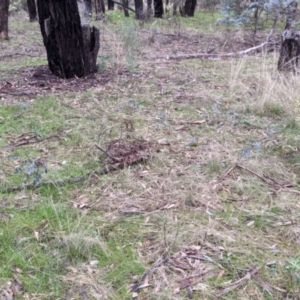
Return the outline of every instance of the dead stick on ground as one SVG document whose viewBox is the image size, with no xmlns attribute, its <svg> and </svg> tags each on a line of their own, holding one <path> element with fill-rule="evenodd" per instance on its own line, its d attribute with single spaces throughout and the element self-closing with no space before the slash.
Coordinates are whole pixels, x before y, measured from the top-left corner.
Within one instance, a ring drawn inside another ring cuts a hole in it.
<svg viewBox="0 0 300 300">
<path fill-rule="evenodd" d="M 281 192 L 289 192 L 294 193 L 300 195 L 300 191 L 294 189 L 286 188 L 281 188 L 283 189 L 279 189 L 276 193 Z"/>
<path fill-rule="evenodd" d="M 275 44 L 269 41 L 274 32 L 274 28 L 272 28 L 270 32 L 265 41 L 259 45 L 238 52 L 218 54 L 213 54 L 209 52 L 205 53 L 186 54 L 180 55 L 171 56 L 167 56 L 167 59 L 173 60 L 180 59 L 199 58 L 220 58 L 233 57 L 245 55 L 252 52 L 260 49 L 267 45 L 271 44 Z"/>
<path fill-rule="evenodd" d="M 110 158 L 115 161 L 120 161 L 109 154 L 109 153 L 98 145 L 96 143 L 95 147 L 101 151 Z"/>
<path fill-rule="evenodd" d="M 230 174 L 237 166 L 237 164 L 234 165 L 229 169 L 225 172 L 225 174 L 221 176 L 221 178 L 222 180 Z"/>
<path fill-rule="evenodd" d="M 189 54 L 171 55 L 166 57 L 162 57 L 160 58 L 165 58 L 169 60 L 189 59 L 196 58 L 220 58 L 233 57 L 245 55 L 252 52 L 260 49 L 269 44 L 271 44 L 267 41 L 257 46 L 246 49 L 241 51 L 229 53 L 222 53 L 218 54 L 208 53 L 199 53 Z"/>
<path fill-rule="evenodd" d="M 40 143 L 44 141 L 49 139 L 54 138 L 60 139 L 60 136 L 58 135 L 52 135 L 47 137 L 39 139 L 35 137 L 31 137 L 27 139 L 23 138 L 23 141 L 20 141 L 13 145 L 8 145 L 1 148 L 1 149 L 6 150 L 12 150 L 18 147 L 20 147 L 22 146 L 36 143 Z"/>
<path fill-rule="evenodd" d="M 248 172 L 253 175 L 254 175 L 260 179 L 264 182 L 267 183 L 267 184 L 272 186 L 272 184 L 266 179 L 260 175 L 253 171 L 249 169 L 238 164 L 236 165 L 239 169 L 240 168 Z"/>
<path fill-rule="evenodd" d="M 246 281 L 250 280 L 252 276 L 256 274 L 260 269 L 260 267 L 255 267 L 249 271 L 245 276 L 229 286 L 229 287 L 223 289 L 223 290 L 216 294 L 217 299 L 218 298 L 228 293 L 244 284 L 245 284 Z"/>
</svg>

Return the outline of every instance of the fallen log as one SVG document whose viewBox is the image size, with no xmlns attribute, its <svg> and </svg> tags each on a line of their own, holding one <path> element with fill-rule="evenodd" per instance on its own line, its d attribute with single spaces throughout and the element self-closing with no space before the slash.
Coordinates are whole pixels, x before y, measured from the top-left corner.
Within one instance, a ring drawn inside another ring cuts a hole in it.
<svg viewBox="0 0 300 300">
<path fill-rule="evenodd" d="M 172 55 L 160 58 L 171 60 L 189 59 L 198 58 L 226 58 L 242 56 L 250 53 L 256 51 L 260 50 L 265 46 L 269 45 L 273 45 L 275 44 L 267 41 L 261 44 L 244 50 L 236 52 L 226 53 L 200 53 L 186 54 Z"/>
</svg>

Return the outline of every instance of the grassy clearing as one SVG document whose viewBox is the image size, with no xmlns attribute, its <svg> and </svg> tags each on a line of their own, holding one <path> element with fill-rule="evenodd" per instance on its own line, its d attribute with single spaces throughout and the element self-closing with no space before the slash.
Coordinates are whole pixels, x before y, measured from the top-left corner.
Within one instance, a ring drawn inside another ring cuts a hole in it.
<svg viewBox="0 0 300 300">
<path fill-rule="evenodd" d="M 160 58 L 173 53 L 190 53 L 207 50 L 216 45 L 219 51 L 234 51 L 238 45 L 243 48 L 246 33 L 238 30 L 226 31 L 212 35 L 214 30 L 195 25 L 203 15 L 199 14 L 195 19 L 182 19 L 180 36 L 168 19 L 145 24 L 125 20 L 117 13 L 111 13 L 105 22 L 97 23 L 102 29 L 99 80 L 111 76 L 109 81 L 79 90 L 66 87 L 65 91 L 56 87 L 64 81 L 52 83 L 52 88 L 34 86 L 36 94 L 13 93 L 20 86 L 31 91 L 34 85 L 24 83 L 22 73 L 43 63 L 45 55 L 36 24 L 28 24 L 24 18 L 12 19 L 11 42 L 0 44 L 3 53 L 14 55 L 12 50 L 22 54 L 1 61 L 1 82 L 12 82 L 12 93 L 1 94 L 0 117 L 0 144 L 1 148 L 0 195 L 0 287 L 17 289 L 16 277 L 23 286 L 17 297 L 35 299 L 132 299 L 186 299 L 192 292 L 197 299 L 214 299 L 216 295 L 223 299 L 295 299 L 299 292 L 300 263 L 299 258 L 299 170 L 299 87 L 296 76 L 276 72 L 277 54 L 262 54 L 236 59 L 171 61 Z M 102 175 L 91 173 L 106 163 L 107 158 L 94 144 L 106 148 L 113 139 L 135 139 L 142 137 L 156 145 L 149 161 Z M 256 268 L 260 268 L 241 285 L 222 295 L 224 290 Z M 143 287 L 130 292 L 128 287 L 138 283 L 147 271 Z M 36 48 L 35 57 L 25 56 L 27 47 Z M 85 181 L 73 182 L 68 179 L 90 174 Z M 27 40 L 20 39 L 18 33 L 26 27 Z M 38 179 L 37 186 L 32 189 L 24 187 Z M 43 171 L 33 164 L 42 161 Z M 25 188 L 16 191 L 7 189 L 20 186 Z M 23 141 L 34 141 L 23 145 L 17 144 Z"/>
</svg>

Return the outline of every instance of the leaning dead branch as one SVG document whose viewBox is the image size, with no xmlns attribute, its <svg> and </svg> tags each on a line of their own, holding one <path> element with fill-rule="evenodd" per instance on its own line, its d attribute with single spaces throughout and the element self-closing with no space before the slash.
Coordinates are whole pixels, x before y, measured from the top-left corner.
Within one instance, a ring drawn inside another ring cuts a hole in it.
<svg viewBox="0 0 300 300">
<path fill-rule="evenodd" d="M 189 59 L 196 58 L 226 58 L 242 56 L 246 55 L 253 52 L 262 50 L 265 46 L 274 45 L 279 44 L 276 42 L 270 42 L 270 39 L 274 32 L 274 31 L 273 27 L 265 40 L 266 41 L 258 45 L 241 51 L 229 53 L 221 53 L 217 54 L 215 53 L 211 53 L 211 50 L 206 53 L 183 54 L 179 55 L 167 56 L 166 59 L 171 60 Z"/>
<path fill-rule="evenodd" d="M 239 164 L 235 164 L 226 171 L 220 178 L 220 180 L 224 180 L 234 169 L 238 168 L 243 170 L 255 176 L 272 188 L 273 191 L 275 195 L 279 193 L 280 192 L 287 192 L 294 193 L 298 195 L 300 195 L 300 191 L 290 188 L 294 185 L 289 183 L 281 184 L 277 182 L 277 181 L 270 177 L 266 178 L 262 176 L 250 169 L 243 166 Z"/>
<path fill-rule="evenodd" d="M 259 45 L 241 51 L 229 53 L 218 53 L 220 54 L 212 53 L 198 53 L 188 54 L 172 55 L 165 57 L 163 57 L 164 59 L 173 60 L 187 59 L 200 58 L 226 58 L 242 56 L 249 54 L 249 53 L 257 51 L 262 49 L 266 46 L 269 45 L 273 45 L 275 44 L 268 41 L 265 42 Z"/>
<path fill-rule="evenodd" d="M 251 269 L 250 269 L 245 276 L 232 284 L 226 288 L 225 288 L 216 294 L 217 299 L 218 298 L 238 288 L 243 285 L 249 280 L 250 280 L 252 276 L 256 274 L 260 269 L 260 267 L 255 267 Z"/>
<path fill-rule="evenodd" d="M 46 140 L 52 139 L 53 138 L 60 139 L 60 136 L 55 134 L 47 137 L 41 137 L 38 133 L 34 132 L 27 132 L 29 133 L 24 133 L 17 137 L 16 140 L 9 145 L 5 146 L 0 149 L 5 150 L 13 150 L 18 147 L 20 147 L 26 145 L 37 143 L 40 143 Z"/>
</svg>

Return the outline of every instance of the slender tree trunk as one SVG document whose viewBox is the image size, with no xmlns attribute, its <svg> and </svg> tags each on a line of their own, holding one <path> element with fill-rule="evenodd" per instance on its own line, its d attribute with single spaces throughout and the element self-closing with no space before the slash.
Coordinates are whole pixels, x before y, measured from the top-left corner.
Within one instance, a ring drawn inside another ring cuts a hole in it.
<svg viewBox="0 0 300 300">
<path fill-rule="evenodd" d="M 35 0 L 27 0 L 27 4 L 29 15 L 30 22 L 33 22 L 37 20 L 37 13 Z"/>
<path fill-rule="evenodd" d="M 88 26 L 81 26 L 80 17 L 77 4 L 77 0 L 37 0 L 39 21 L 44 44 L 46 48 L 49 67 L 52 73 L 59 77 L 63 78 L 82 77 L 97 71 L 96 61 L 98 52 L 100 47 L 99 38 L 99 31 L 97 28 Z"/>
<path fill-rule="evenodd" d="M 7 39 L 7 40 L 9 39 L 8 34 L 8 16 L 9 4 L 9 0 L 0 0 L 0 38 Z"/>
<path fill-rule="evenodd" d="M 147 0 L 147 18 L 150 18 L 153 12 L 152 5 L 153 0 Z"/>
<path fill-rule="evenodd" d="M 287 8 L 287 16 L 286 21 L 285 30 L 290 29 L 292 24 L 296 19 L 297 15 L 297 8 L 298 4 L 297 1 L 292 1 Z"/>
<path fill-rule="evenodd" d="M 177 16 L 178 15 L 177 10 L 178 5 L 174 3 L 173 6 L 173 16 Z"/>
<path fill-rule="evenodd" d="M 144 17 L 143 8 L 143 0 L 136 0 L 134 1 L 135 3 L 135 9 L 136 15 L 136 19 L 141 20 L 143 20 L 145 16 Z"/>
<path fill-rule="evenodd" d="M 114 2 L 112 0 L 108 0 L 108 10 L 114 10 Z"/>
<path fill-rule="evenodd" d="M 163 5 L 163 1 L 161 0 L 154 0 L 154 17 L 157 18 L 162 18 L 164 13 Z"/>
<path fill-rule="evenodd" d="M 86 17 L 91 17 L 92 15 L 92 1 L 90 0 L 84 0 L 85 9 L 85 13 Z"/>
<path fill-rule="evenodd" d="M 184 8 L 182 10 L 182 15 L 184 16 L 193 17 L 194 15 L 195 9 L 197 4 L 197 0 L 186 0 L 185 3 Z"/>
<path fill-rule="evenodd" d="M 128 2 L 128 0 L 122 0 L 123 8 L 125 17 L 129 17 Z"/>
<path fill-rule="evenodd" d="M 95 0 L 95 8 L 96 20 L 97 20 L 101 19 L 102 15 L 106 14 L 105 13 L 105 5 L 104 0 Z"/>
<path fill-rule="evenodd" d="M 168 14 L 169 12 L 169 5 L 170 1 L 169 0 L 165 0 L 165 13 Z"/>
</svg>

